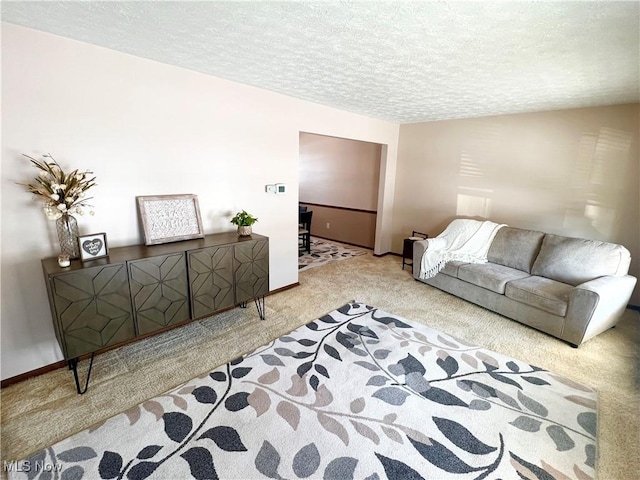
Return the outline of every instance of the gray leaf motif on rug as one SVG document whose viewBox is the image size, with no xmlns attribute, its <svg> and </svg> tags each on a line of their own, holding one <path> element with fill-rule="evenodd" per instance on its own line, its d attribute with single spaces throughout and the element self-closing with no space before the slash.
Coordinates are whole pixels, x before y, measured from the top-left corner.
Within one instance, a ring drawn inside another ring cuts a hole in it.
<svg viewBox="0 0 640 480">
<path fill-rule="evenodd" d="M 534 366 L 463 342 L 450 336 L 358 302 L 350 303 L 236 360 L 33 455 L 21 464 L 23 472 L 9 471 L 9 478 L 48 479 L 234 479 L 275 478 L 373 479 L 472 478 L 586 479 L 595 477 L 597 396 L 594 390 Z"/>
<path fill-rule="evenodd" d="M 344 260 L 355 256 L 366 255 L 368 251 L 358 247 L 342 244 L 330 241 L 325 241 L 311 236 L 310 253 L 305 253 L 298 258 L 298 267 L 300 271 L 324 265 L 328 263 L 340 260 Z"/>
</svg>

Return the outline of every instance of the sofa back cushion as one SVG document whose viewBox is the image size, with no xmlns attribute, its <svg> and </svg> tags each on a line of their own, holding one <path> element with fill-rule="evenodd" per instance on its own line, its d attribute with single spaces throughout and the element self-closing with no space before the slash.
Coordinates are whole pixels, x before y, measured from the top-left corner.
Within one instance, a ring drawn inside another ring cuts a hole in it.
<svg viewBox="0 0 640 480">
<path fill-rule="evenodd" d="M 488 252 L 487 261 L 530 273 L 533 264 L 540 249 L 544 235 L 546 235 L 542 232 L 508 227 L 503 227 L 497 233 Z"/>
<path fill-rule="evenodd" d="M 617 244 L 591 240 L 565 237 L 557 235 L 547 234 L 544 238 L 540 252 L 533 266 L 531 273 L 575 286 L 598 277 L 610 275 L 624 275 L 628 273 L 630 262 L 630 252 L 624 247 Z"/>
</svg>

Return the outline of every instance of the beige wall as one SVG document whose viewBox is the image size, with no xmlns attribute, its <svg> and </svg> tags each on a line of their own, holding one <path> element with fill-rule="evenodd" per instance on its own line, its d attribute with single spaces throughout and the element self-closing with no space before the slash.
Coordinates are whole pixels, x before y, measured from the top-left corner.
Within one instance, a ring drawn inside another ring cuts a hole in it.
<svg viewBox="0 0 640 480">
<path fill-rule="evenodd" d="M 50 151 L 64 166 L 95 171 L 98 185 L 93 192 L 96 216 L 79 219 L 80 233 L 106 232 L 110 247 L 142 242 L 136 212 L 135 195 L 190 193 L 198 195 L 205 233 L 234 230 L 229 221 L 234 212 L 244 208 L 260 218 L 253 230 L 270 238 L 270 288 L 275 289 L 298 282 L 297 227 L 299 132 L 303 131 L 385 145 L 381 225 L 376 240 L 379 251 L 389 251 L 391 242 L 391 218 L 399 125 L 366 117 L 183 69 L 13 25 L 2 23 L 2 86 L 1 227 L 1 373 L 3 379 L 59 361 L 62 357 L 54 335 L 40 260 L 58 253 L 53 223 L 46 220 L 39 205 L 15 181 L 30 181 L 36 172 L 20 154 L 38 155 Z M 287 183 L 287 195 L 265 194 L 265 184 Z"/>
<path fill-rule="evenodd" d="M 300 138 L 299 187 L 300 201 L 372 211 L 377 211 L 378 193 L 380 174 L 381 144 L 312 134 L 302 132 Z"/>
<path fill-rule="evenodd" d="M 639 104 L 625 105 L 401 125 L 393 218 L 393 252 L 401 252 L 403 238 L 416 229 L 437 236 L 455 216 L 476 216 L 518 227 L 536 229 L 552 233 L 622 243 L 632 252 L 631 274 L 640 278 L 640 229 Z M 640 288 L 636 287 L 632 303 L 640 306 Z"/>
<path fill-rule="evenodd" d="M 313 205 L 309 205 L 302 202 L 300 205 L 307 205 L 309 211 L 313 211 L 311 230 L 311 235 L 372 249 L 374 248 L 376 217 L 375 213 L 360 211 L 354 211 L 336 208 Z"/>
<path fill-rule="evenodd" d="M 315 212 L 312 219 L 312 233 L 322 237 L 374 249 L 374 243 L 379 200 L 381 156 L 384 150 L 380 144 L 306 133 L 300 133 L 299 192 L 300 201 L 322 205 L 309 207 Z M 332 208 L 327 206 L 341 207 L 367 211 L 363 212 Z"/>
</svg>

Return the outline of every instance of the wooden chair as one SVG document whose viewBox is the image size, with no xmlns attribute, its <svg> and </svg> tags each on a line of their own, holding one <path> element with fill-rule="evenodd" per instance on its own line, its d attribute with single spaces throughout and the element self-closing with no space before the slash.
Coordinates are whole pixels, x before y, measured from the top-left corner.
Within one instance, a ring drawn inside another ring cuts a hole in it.
<svg viewBox="0 0 640 480">
<path fill-rule="evenodd" d="M 299 240 L 302 240 L 301 248 L 310 254 L 310 244 L 311 224 L 313 211 L 307 211 L 305 212 L 299 212 Z"/>
</svg>

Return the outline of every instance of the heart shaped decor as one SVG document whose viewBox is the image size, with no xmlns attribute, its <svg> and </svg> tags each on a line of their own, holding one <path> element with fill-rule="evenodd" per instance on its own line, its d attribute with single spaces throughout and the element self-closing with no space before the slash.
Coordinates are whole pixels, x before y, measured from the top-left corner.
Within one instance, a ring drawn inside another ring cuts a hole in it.
<svg viewBox="0 0 640 480">
<path fill-rule="evenodd" d="M 82 247 L 84 251 L 93 256 L 95 256 L 101 251 L 103 244 L 102 240 L 98 239 L 94 239 L 92 240 L 87 240 L 82 243 Z"/>
</svg>

